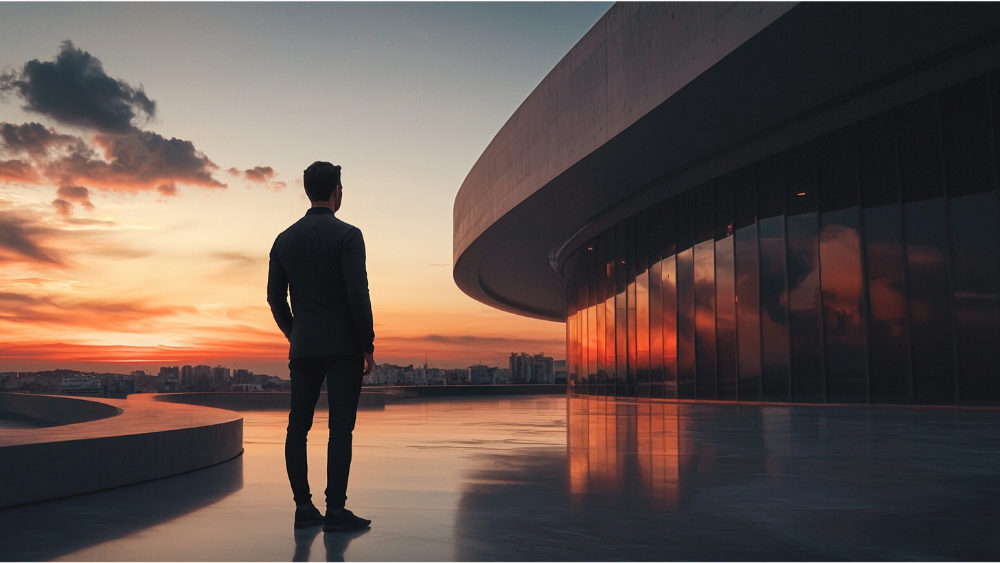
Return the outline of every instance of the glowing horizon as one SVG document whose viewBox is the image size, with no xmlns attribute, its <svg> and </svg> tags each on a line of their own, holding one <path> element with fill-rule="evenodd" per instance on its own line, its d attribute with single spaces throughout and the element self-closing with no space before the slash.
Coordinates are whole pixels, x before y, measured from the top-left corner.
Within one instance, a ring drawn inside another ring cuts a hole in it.
<svg viewBox="0 0 1000 563">
<path fill-rule="evenodd" d="M 379 363 L 467 366 L 477 363 L 505 366 L 510 352 L 544 352 L 559 359 L 565 356 L 565 326 L 495 311 L 460 293 L 451 278 L 451 208 L 462 179 L 495 133 L 538 82 L 607 9 L 607 4 L 426 5 L 422 4 L 219 5 L 179 4 L 0 5 L 0 305 L 0 372 L 63 369 L 104 372 L 190 364 L 222 365 L 287 376 L 287 344 L 274 324 L 265 301 L 267 254 L 275 236 L 307 211 L 299 172 L 315 159 L 343 165 L 344 205 L 338 216 L 364 231 Z"/>
</svg>

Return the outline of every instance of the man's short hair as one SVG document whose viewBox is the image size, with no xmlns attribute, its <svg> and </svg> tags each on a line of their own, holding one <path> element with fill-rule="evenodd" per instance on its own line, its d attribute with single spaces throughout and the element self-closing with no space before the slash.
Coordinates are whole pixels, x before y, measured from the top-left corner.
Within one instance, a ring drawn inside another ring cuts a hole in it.
<svg viewBox="0 0 1000 563">
<path fill-rule="evenodd" d="M 306 193 L 310 201 L 329 201 L 336 187 L 340 185 L 341 167 L 324 161 L 316 161 L 307 168 L 303 174 L 303 182 Z"/>
</svg>

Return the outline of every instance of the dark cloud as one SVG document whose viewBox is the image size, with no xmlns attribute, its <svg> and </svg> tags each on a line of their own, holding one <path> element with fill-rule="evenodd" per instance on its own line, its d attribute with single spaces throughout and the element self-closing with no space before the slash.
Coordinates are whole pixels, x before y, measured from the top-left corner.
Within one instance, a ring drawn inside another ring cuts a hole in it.
<svg viewBox="0 0 1000 563">
<path fill-rule="evenodd" d="M 52 230 L 11 212 L 0 212 L 0 263 L 21 262 L 38 263 L 51 266 L 60 266 L 64 265 L 62 260 L 54 250 L 46 248 L 45 240 L 53 234 Z"/>
<path fill-rule="evenodd" d="M 225 185 L 212 178 L 212 173 L 218 168 L 209 158 L 195 148 L 192 142 L 175 138 L 168 139 L 154 132 L 140 131 L 125 135 L 97 135 L 94 142 L 104 154 L 104 159 L 92 154 L 76 152 L 49 161 L 46 166 L 46 176 L 63 184 L 82 184 L 101 189 L 134 193 L 144 190 L 154 189 L 163 195 L 176 195 L 176 182 L 223 189 Z"/>
<path fill-rule="evenodd" d="M 136 130 L 133 121 L 143 116 L 150 118 L 156 114 L 156 102 L 148 98 L 142 87 L 135 88 L 123 80 L 112 78 L 105 73 L 101 61 L 89 53 L 76 48 L 71 41 L 65 41 L 54 61 L 42 62 L 37 59 L 27 62 L 22 69 L 0 75 L 0 91 L 13 91 L 25 101 L 24 109 L 44 115 L 63 123 L 85 127 L 106 133 L 126 133 Z"/>
<path fill-rule="evenodd" d="M 265 167 L 257 166 L 253 168 L 245 170 L 244 175 L 247 180 L 259 183 L 264 183 L 272 179 L 275 173 L 271 166 L 267 166 Z"/>
<path fill-rule="evenodd" d="M 133 193 L 152 191 L 165 198 L 178 196 L 178 184 L 218 189 L 228 187 L 213 177 L 219 167 L 189 140 L 170 138 L 137 127 L 137 120 L 155 116 L 156 105 L 143 90 L 106 74 L 100 60 L 66 41 L 53 61 L 31 60 L 16 70 L 0 74 L 0 94 L 8 92 L 24 101 L 26 110 L 42 114 L 56 121 L 89 129 L 89 134 L 78 136 L 63 133 L 36 122 L 20 124 L 0 123 L 0 182 L 6 181 L 63 187 L 52 206 L 68 221 L 77 205 L 93 209 L 89 196 L 94 190 Z M 256 166 L 245 170 L 228 168 L 229 175 L 275 190 L 286 188 L 285 182 L 275 181 L 276 173 L 271 166 Z M 67 189 L 86 196 L 74 196 Z"/>
<path fill-rule="evenodd" d="M 71 216 L 73 211 L 73 205 L 78 204 L 89 210 L 95 209 L 89 198 L 89 192 L 88 188 L 80 186 L 62 186 L 57 191 L 57 199 L 51 203 L 56 209 L 57 213 L 65 217 Z"/>
<path fill-rule="evenodd" d="M 0 138 L 3 142 L 2 146 L 7 152 L 18 153 L 27 153 L 35 158 L 44 158 L 48 153 L 50 149 L 54 147 L 75 145 L 78 150 L 83 150 L 83 141 L 78 137 L 71 135 L 64 135 L 39 123 L 25 123 L 17 126 L 12 123 L 0 123 Z"/>
<path fill-rule="evenodd" d="M 6 151 L 17 153 L 24 152 L 36 158 L 44 158 L 51 147 L 70 145 L 76 144 L 82 150 L 81 140 L 75 136 L 61 134 L 38 123 L 33 122 L 19 125 L 7 123 L 0 123 L 0 138 Z"/>
</svg>

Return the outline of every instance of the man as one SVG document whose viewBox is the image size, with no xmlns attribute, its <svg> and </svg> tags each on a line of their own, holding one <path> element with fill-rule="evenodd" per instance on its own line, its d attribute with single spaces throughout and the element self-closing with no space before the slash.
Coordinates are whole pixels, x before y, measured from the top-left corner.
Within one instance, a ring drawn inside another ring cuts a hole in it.
<svg viewBox="0 0 1000 563">
<path fill-rule="evenodd" d="M 344 507 L 352 453 L 352 434 L 355 424 L 363 376 L 370 374 L 375 366 L 373 320 L 366 273 L 364 242 L 360 230 L 339 220 L 335 215 L 342 203 L 341 167 L 317 161 L 304 170 L 304 187 L 312 205 L 303 218 L 278 235 L 270 252 L 267 299 L 277 324 L 290 343 L 291 408 L 285 446 L 286 467 L 296 506 L 294 523 L 296 529 L 323 525 L 325 533 L 369 527 L 370 520 L 359 518 Z M 330 435 L 328 449 L 326 516 L 321 515 L 312 503 L 307 474 L 306 440 L 324 379 L 327 383 Z M 287 298 L 291 298 L 291 311 Z"/>
</svg>

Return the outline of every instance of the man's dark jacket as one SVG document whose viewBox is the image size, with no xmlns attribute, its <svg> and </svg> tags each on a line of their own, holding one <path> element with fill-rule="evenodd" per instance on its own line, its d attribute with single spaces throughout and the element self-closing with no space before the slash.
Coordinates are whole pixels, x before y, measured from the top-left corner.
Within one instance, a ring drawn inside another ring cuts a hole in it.
<svg viewBox="0 0 1000 563">
<path fill-rule="evenodd" d="M 267 300 L 278 326 L 290 341 L 289 359 L 333 355 L 359 355 L 373 352 L 374 330 L 365 263 L 365 246 L 360 230 L 338 219 L 330 208 L 316 207 L 310 209 L 303 218 L 278 235 L 270 252 L 267 292 Z M 291 311 L 287 299 L 289 294 L 291 298 Z"/>
</svg>

